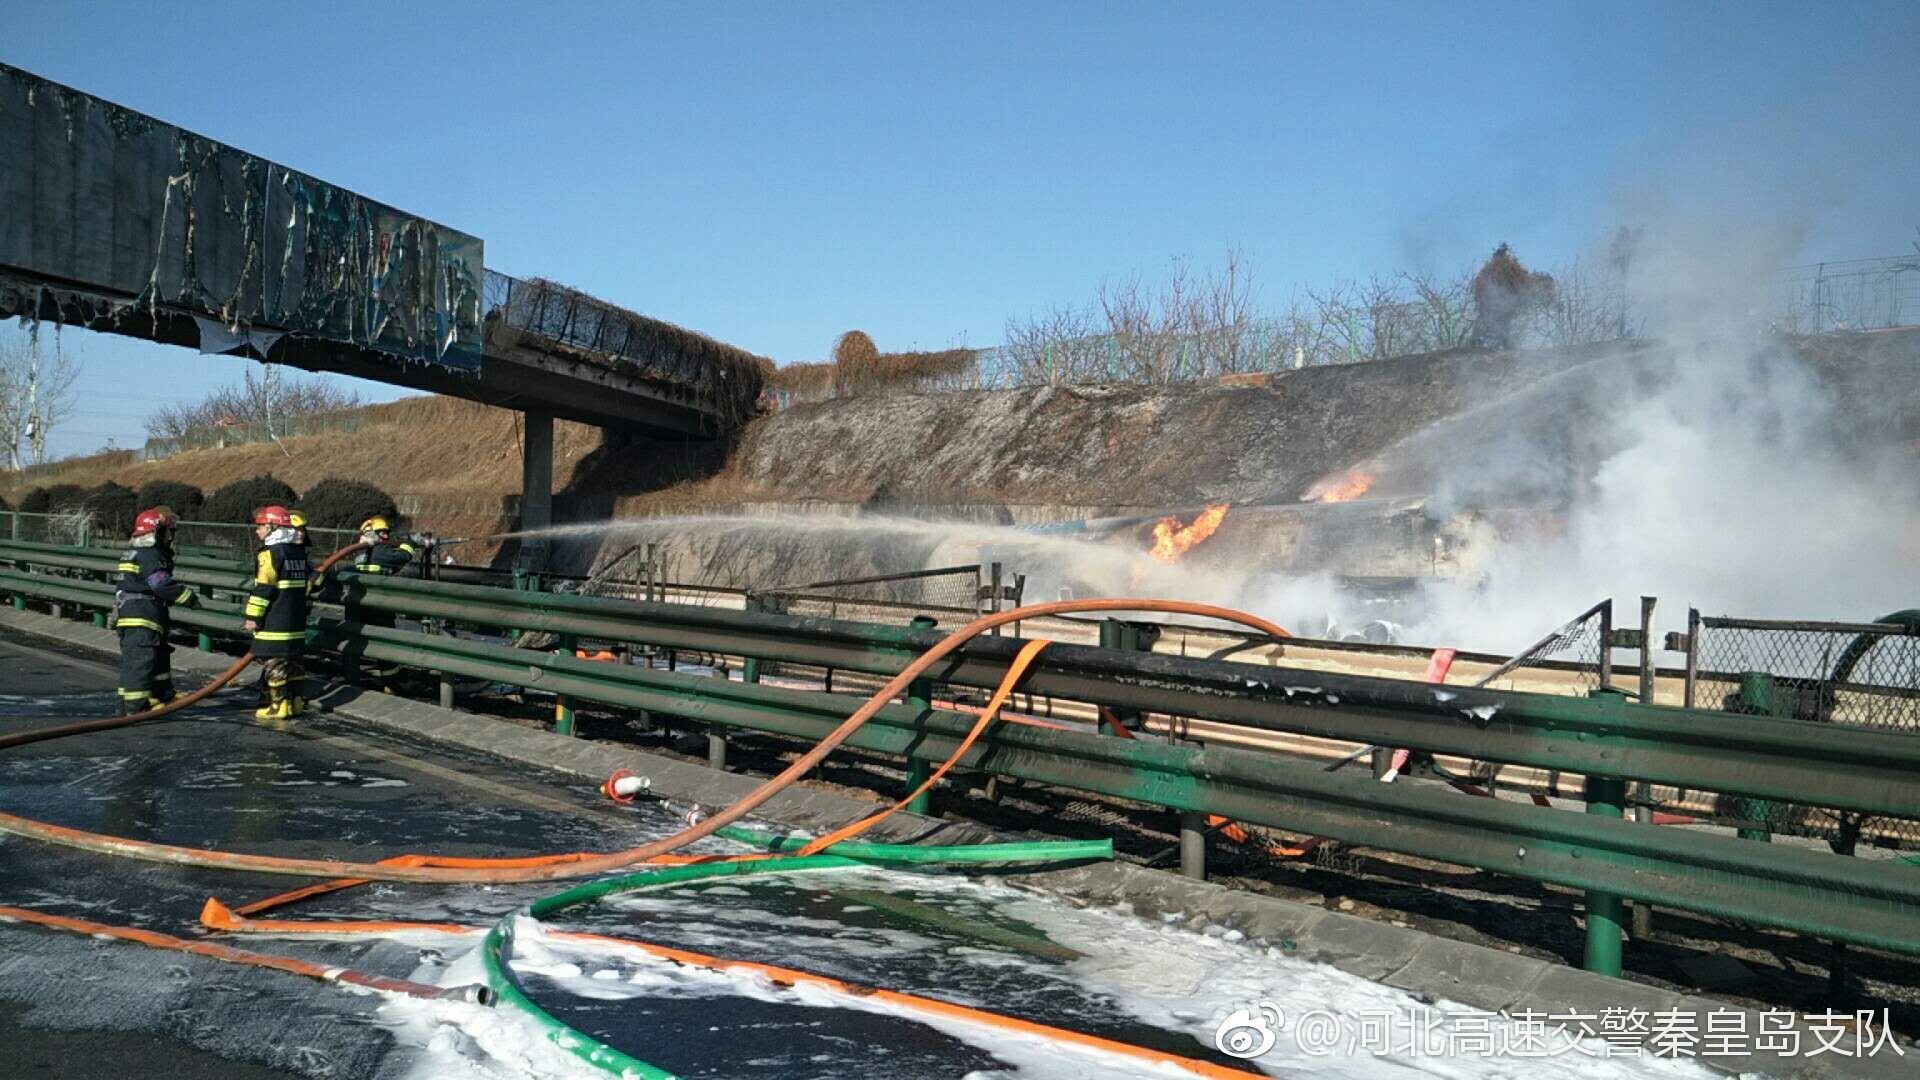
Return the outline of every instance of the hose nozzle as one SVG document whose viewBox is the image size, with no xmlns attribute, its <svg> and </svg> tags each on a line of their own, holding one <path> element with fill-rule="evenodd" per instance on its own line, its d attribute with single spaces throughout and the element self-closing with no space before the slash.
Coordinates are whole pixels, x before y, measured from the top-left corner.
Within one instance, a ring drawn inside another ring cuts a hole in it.
<svg viewBox="0 0 1920 1080">
<path fill-rule="evenodd" d="M 496 995 L 491 988 L 483 984 L 475 983 L 448 987 L 439 995 L 439 999 L 458 1001 L 490 1008 L 496 1004 Z"/>
<path fill-rule="evenodd" d="M 651 783 L 650 779 L 625 769 L 620 769 L 611 774 L 599 789 L 601 793 L 613 801 L 622 805 L 631 804 L 639 794 L 650 789 Z"/>
</svg>

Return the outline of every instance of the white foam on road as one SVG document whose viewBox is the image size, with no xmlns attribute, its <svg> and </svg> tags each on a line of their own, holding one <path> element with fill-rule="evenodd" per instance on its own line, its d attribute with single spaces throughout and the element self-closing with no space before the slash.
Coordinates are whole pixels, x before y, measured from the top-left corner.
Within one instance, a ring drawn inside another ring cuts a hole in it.
<svg viewBox="0 0 1920 1080">
<path fill-rule="evenodd" d="M 965 894 L 970 904 L 1028 924 L 1083 956 L 1063 966 L 1000 950 L 948 944 L 898 932 L 883 935 L 887 947 L 908 949 L 944 969 L 1024 969 L 1057 985 L 1062 976 L 1114 1011 L 1100 1020 L 1138 1023 L 1191 1037 L 1187 1055 L 1202 1056 L 1212 1049 L 1217 1029 L 1236 1011 L 1271 1001 L 1293 1019 L 1321 1009 L 1346 1017 L 1386 1016 L 1410 1026 L 1423 1012 L 1473 1018 L 1473 1028 L 1498 1033 L 1513 1020 L 1448 1002 L 1426 1005 L 1404 992 L 1288 955 L 1282 948 L 1226 928 L 1138 918 L 1121 909 L 1074 907 L 990 880 L 945 882 L 942 891 Z M 812 985 L 784 986 L 752 971 L 714 971 L 670 962 L 629 947 L 555 938 L 539 924 L 523 918 L 516 923 L 512 967 L 521 976 L 541 976 L 548 1006 L 563 1013 L 567 995 L 586 1000 L 745 998 L 793 1006 L 854 1010 L 913 1020 L 994 1056 L 1006 1068 L 967 1074 L 978 1080 L 1029 1078 L 1167 1077 L 1185 1071 L 954 1018 L 929 1016 L 863 996 Z M 1381 1054 L 1349 1044 L 1330 1052 L 1310 1052 L 1292 1040 L 1291 1019 L 1281 1024 L 1273 1048 L 1252 1063 L 1268 1075 L 1343 1080 L 1432 1077 L 1448 1080 L 1637 1080 L 1648 1077 L 1707 1080 L 1723 1075 L 1688 1060 L 1601 1056 L 1593 1043 L 1547 1058 Z M 552 1062 L 528 1047 L 528 1028 L 470 1006 L 406 1003 L 424 1032 L 420 1077 L 573 1076 L 569 1061 Z M 798 944 L 818 945 L 819 920 L 783 917 L 745 906 L 727 917 L 744 916 L 777 942 L 784 931 Z M 478 958 L 469 954 L 450 968 L 425 970 L 414 977 L 450 984 L 478 979 Z M 673 902 L 665 891 L 619 903 L 634 913 Z M 1012 1014 L 1010 1003 L 980 1002 L 957 990 L 934 996 Z M 875 940 L 841 953 L 842 958 L 891 952 Z M 693 936 L 739 934 L 738 926 L 698 928 Z M 623 1041 L 622 1049 L 646 1059 L 645 1041 Z M 903 892 L 926 887 L 925 878 L 901 878 Z"/>
<path fill-rule="evenodd" d="M 1597 1056 L 1601 1048 L 1590 1039 L 1580 1049 L 1538 1058 L 1383 1054 L 1371 1053 L 1353 1030 L 1332 1053 L 1309 1053 L 1296 1042 L 1293 1021 L 1317 1010 L 1357 1021 L 1362 1017 L 1390 1017 L 1410 1027 L 1423 1015 L 1471 1018 L 1475 1031 L 1484 1026 L 1497 1046 L 1502 1028 L 1512 1030 L 1512 1020 L 1445 1000 L 1427 1006 L 1405 992 L 1287 954 L 1283 948 L 1216 925 L 1191 925 L 1172 918 L 1145 920 L 1119 909 L 1070 907 L 1058 902 L 1029 897 L 1009 901 L 1000 909 L 1046 932 L 1052 940 L 1085 954 L 1067 968 L 1088 988 L 1111 996 L 1117 1006 L 1145 1024 L 1191 1034 L 1196 1041 L 1212 1047 L 1217 1029 L 1238 1009 L 1258 1015 L 1260 1001 L 1274 1002 L 1289 1019 L 1279 1025 L 1272 1049 L 1252 1062 L 1272 1076 L 1367 1080 L 1378 1077 L 1519 1078 L 1530 1080 L 1620 1080 L 1661 1077 L 1707 1080 L 1725 1075 L 1689 1060 Z"/>
</svg>

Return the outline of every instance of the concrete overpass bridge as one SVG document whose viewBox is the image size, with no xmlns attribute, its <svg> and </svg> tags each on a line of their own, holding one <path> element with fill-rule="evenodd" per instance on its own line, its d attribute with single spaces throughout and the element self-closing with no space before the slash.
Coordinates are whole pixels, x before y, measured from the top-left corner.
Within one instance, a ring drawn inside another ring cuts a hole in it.
<svg viewBox="0 0 1920 1080">
<path fill-rule="evenodd" d="M 517 279 L 485 269 L 482 240 L 88 94 L 0 63 L 0 317 L 21 316 L 219 353 L 237 353 L 312 371 L 330 371 L 525 412 L 524 528 L 551 521 L 552 421 L 557 417 L 656 438 L 708 438 L 724 435 L 754 413 L 768 360 L 542 279 Z"/>
</svg>

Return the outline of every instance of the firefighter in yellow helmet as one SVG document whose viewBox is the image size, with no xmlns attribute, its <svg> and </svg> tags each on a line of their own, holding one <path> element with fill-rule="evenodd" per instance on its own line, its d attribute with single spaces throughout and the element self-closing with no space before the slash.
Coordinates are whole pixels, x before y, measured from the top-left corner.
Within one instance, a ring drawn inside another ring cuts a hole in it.
<svg viewBox="0 0 1920 1080">
<path fill-rule="evenodd" d="M 366 545 L 354 558 L 353 568 L 360 573 L 391 576 L 401 574 L 418 555 L 418 549 L 409 537 L 394 538 L 390 520 L 376 513 L 362 521 L 359 528 L 359 541 Z M 402 669 L 398 664 L 370 661 L 366 673 L 382 691 L 390 694 L 395 692 Z M 391 629 L 396 625 L 393 612 L 363 607 L 359 608 L 362 626 Z"/>
<path fill-rule="evenodd" d="M 257 720 L 282 722 L 304 712 L 304 669 L 301 662 L 306 642 L 309 580 L 310 576 L 306 547 L 287 507 L 271 504 L 256 510 L 253 519 L 262 548 L 256 558 L 256 569 L 244 610 L 244 627 L 252 636 L 252 653 L 265 663 L 266 704 L 255 713 Z"/>
</svg>

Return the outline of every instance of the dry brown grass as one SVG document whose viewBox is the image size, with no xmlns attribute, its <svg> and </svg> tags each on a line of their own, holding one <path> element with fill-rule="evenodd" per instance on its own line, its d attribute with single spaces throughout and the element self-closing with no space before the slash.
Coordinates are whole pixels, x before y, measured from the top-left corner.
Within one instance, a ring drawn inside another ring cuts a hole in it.
<svg viewBox="0 0 1920 1080">
<path fill-rule="evenodd" d="M 492 501 L 519 491 L 521 482 L 521 414 L 454 398 L 423 396 L 363 408 L 364 422 L 356 431 L 294 436 L 283 440 L 287 452 L 271 442 L 192 451 L 145 463 L 123 451 L 69 459 L 18 475 L 0 475 L 0 496 L 14 503 L 30 489 L 65 482 L 90 487 L 110 480 L 136 489 L 152 479 L 177 480 L 209 492 L 228 483 L 270 471 L 301 492 L 328 477 L 363 480 L 397 496 L 466 496 Z M 555 426 L 555 487 L 571 484 L 575 464 L 601 444 L 600 431 L 587 425 L 558 420 Z"/>
<path fill-rule="evenodd" d="M 831 362 L 800 362 L 785 365 L 775 370 L 768 379 L 768 384 L 772 389 L 788 391 L 804 399 L 820 399 L 826 397 L 834 383 L 835 365 Z"/>
<path fill-rule="evenodd" d="M 973 352 L 965 349 L 887 353 L 878 353 L 864 334 L 853 330 L 836 344 L 834 361 L 789 364 L 774 371 L 767 381 L 770 387 L 791 392 L 800 400 L 820 400 L 830 396 L 843 397 L 866 393 L 909 392 L 963 388 L 975 362 Z"/>
</svg>

